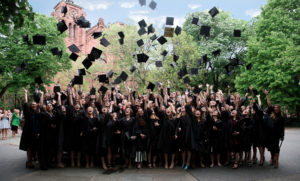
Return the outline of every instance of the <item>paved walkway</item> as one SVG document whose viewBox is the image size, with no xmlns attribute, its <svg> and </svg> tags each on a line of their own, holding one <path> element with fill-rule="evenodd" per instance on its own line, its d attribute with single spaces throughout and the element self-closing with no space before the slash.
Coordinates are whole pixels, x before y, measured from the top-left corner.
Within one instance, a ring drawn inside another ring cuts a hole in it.
<svg viewBox="0 0 300 181">
<path fill-rule="evenodd" d="M 0 141 L 0 180 L 36 181 L 46 180 L 47 181 L 66 181 L 70 180 L 79 181 L 90 181 L 99 180 L 103 181 L 110 180 L 125 181 L 129 180 L 138 181 L 161 181 L 169 180 L 176 181 L 214 180 L 240 180 L 264 180 L 268 181 L 279 180 L 292 180 L 299 181 L 300 179 L 300 129 L 286 129 L 286 138 L 282 146 L 280 161 L 280 166 L 277 170 L 273 168 L 266 163 L 264 167 L 254 166 L 252 168 L 242 167 L 237 170 L 234 170 L 228 167 L 197 169 L 192 169 L 187 172 L 178 167 L 171 170 L 166 170 L 162 168 L 152 169 L 144 168 L 140 170 L 134 169 L 128 169 L 121 172 L 116 172 L 109 175 L 103 173 L 103 169 L 73 169 L 69 168 L 63 169 L 54 169 L 46 171 L 34 170 L 29 170 L 25 169 L 26 154 L 18 149 L 19 137 L 13 138 L 9 138 L 8 140 Z M 266 154 L 266 159 L 268 162 L 270 156 L 268 151 Z"/>
</svg>

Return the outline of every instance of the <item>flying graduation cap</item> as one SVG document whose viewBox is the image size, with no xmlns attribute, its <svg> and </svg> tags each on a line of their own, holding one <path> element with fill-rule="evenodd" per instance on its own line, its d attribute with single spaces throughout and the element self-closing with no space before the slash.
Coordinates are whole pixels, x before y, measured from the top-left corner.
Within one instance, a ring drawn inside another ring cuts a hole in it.
<svg viewBox="0 0 300 181">
<path fill-rule="evenodd" d="M 95 38 L 93 39 L 96 39 L 102 36 L 102 32 L 95 32 L 91 35 Z"/>
<path fill-rule="evenodd" d="M 74 61 L 76 61 L 79 56 L 80 55 L 75 54 L 77 53 L 72 53 L 69 58 Z"/>
<path fill-rule="evenodd" d="M 166 25 L 173 26 L 174 22 L 174 17 L 166 17 Z"/>
<path fill-rule="evenodd" d="M 209 10 L 209 14 L 210 14 L 212 18 L 216 16 L 219 12 L 217 8 L 215 7 L 213 7 L 213 8 Z"/>
<path fill-rule="evenodd" d="M 93 59 L 97 59 L 101 57 L 102 51 L 94 47 L 93 47 L 90 53 L 91 56 L 93 56 Z"/>
<path fill-rule="evenodd" d="M 105 47 L 109 46 L 110 45 L 109 41 L 105 38 L 104 37 L 100 40 L 100 44 L 104 46 Z"/>
<path fill-rule="evenodd" d="M 141 29 L 142 28 L 147 27 L 147 25 L 144 19 L 143 19 L 138 22 L 138 23 Z"/>
<path fill-rule="evenodd" d="M 160 54 L 165 57 L 168 53 L 169 52 L 165 50 Z"/>
<path fill-rule="evenodd" d="M 141 36 L 147 33 L 146 29 L 144 28 L 146 27 L 141 27 L 138 31 L 139 36 Z"/>
<path fill-rule="evenodd" d="M 68 11 L 67 7 L 65 6 L 63 6 L 61 10 L 62 11 L 60 12 L 64 14 L 64 17 Z"/>
<path fill-rule="evenodd" d="M 158 66 L 158 68 L 163 66 L 162 63 L 162 61 L 156 61 L 155 64 L 157 68 Z"/>
<path fill-rule="evenodd" d="M 84 68 L 82 69 L 78 69 L 78 74 L 79 76 L 83 76 L 86 75 L 86 72 Z"/>
<path fill-rule="evenodd" d="M 212 53 L 215 57 L 220 55 L 221 51 L 220 49 L 217 50 L 212 52 Z"/>
<path fill-rule="evenodd" d="M 140 54 L 137 54 L 137 59 L 139 64 L 140 63 L 145 62 L 143 63 L 147 62 L 148 58 L 149 60 L 149 56 L 144 53 Z"/>
<path fill-rule="evenodd" d="M 71 45 L 67 48 L 73 53 L 78 53 L 80 51 L 78 47 L 74 44 Z"/>
<path fill-rule="evenodd" d="M 197 18 L 193 17 L 192 22 L 192 24 L 197 25 L 198 25 L 199 19 L 200 18 Z"/>
<path fill-rule="evenodd" d="M 127 72 L 122 71 L 122 74 L 121 72 L 120 76 L 123 81 L 126 81 L 128 77 L 129 76 L 125 73 Z"/>
<path fill-rule="evenodd" d="M 141 39 L 137 41 L 137 45 L 140 47 L 144 45 L 144 43 L 142 39 Z"/>
<path fill-rule="evenodd" d="M 139 4 L 142 6 L 145 6 L 146 4 L 146 0 L 139 0 Z"/>
<path fill-rule="evenodd" d="M 155 86 L 156 85 L 151 82 L 149 82 L 147 88 L 147 89 L 151 89 L 151 91 L 153 91 L 155 87 Z"/>
<path fill-rule="evenodd" d="M 176 25 L 175 32 L 175 33 L 177 36 L 180 35 L 182 30 L 181 27 L 177 26 Z"/>
<path fill-rule="evenodd" d="M 155 10 L 157 6 L 157 3 L 156 2 L 152 0 L 149 5 L 149 7 L 153 10 Z"/>
<path fill-rule="evenodd" d="M 241 37 L 241 30 L 234 30 L 233 34 L 235 38 L 236 37 Z"/>
<path fill-rule="evenodd" d="M 205 36 L 208 37 L 210 36 L 210 31 L 211 27 L 210 26 L 206 26 L 204 25 L 202 26 L 201 26 L 200 30 L 200 34 Z"/>
<path fill-rule="evenodd" d="M 133 73 L 137 68 L 134 66 L 133 65 L 130 69 L 130 72 Z"/>
<path fill-rule="evenodd" d="M 57 27 L 58 31 L 60 31 L 61 34 L 68 29 L 68 28 L 64 20 L 61 21 L 57 23 Z"/>
<path fill-rule="evenodd" d="M 163 36 L 160 37 L 156 40 L 162 45 L 167 42 L 167 39 Z"/>
<path fill-rule="evenodd" d="M 155 31 L 155 30 L 153 26 L 153 24 L 149 25 L 147 29 L 148 33 L 148 34 L 156 32 Z"/>
<path fill-rule="evenodd" d="M 42 35 L 38 34 L 37 34 L 32 37 L 33 39 L 33 44 L 38 45 L 46 45 L 46 37 Z"/>
<path fill-rule="evenodd" d="M 91 60 L 87 57 L 86 57 L 82 63 L 86 69 L 89 69 L 90 68 L 92 64 Z"/>
<path fill-rule="evenodd" d="M 114 73 L 113 70 L 111 70 L 105 75 L 109 78 L 113 78 L 112 77 Z"/>
</svg>

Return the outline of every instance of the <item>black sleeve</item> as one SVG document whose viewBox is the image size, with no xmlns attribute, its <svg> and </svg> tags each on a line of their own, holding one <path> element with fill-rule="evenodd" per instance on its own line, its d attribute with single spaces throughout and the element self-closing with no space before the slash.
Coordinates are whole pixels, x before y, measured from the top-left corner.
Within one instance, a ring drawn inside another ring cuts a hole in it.
<svg viewBox="0 0 300 181">
<path fill-rule="evenodd" d="M 168 86 L 167 91 L 168 96 L 170 96 L 170 88 Z"/>
<path fill-rule="evenodd" d="M 247 96 L 244 96 L 241 100 L 241 106 L 244 105 L 247 100 Z"/>
</svg>

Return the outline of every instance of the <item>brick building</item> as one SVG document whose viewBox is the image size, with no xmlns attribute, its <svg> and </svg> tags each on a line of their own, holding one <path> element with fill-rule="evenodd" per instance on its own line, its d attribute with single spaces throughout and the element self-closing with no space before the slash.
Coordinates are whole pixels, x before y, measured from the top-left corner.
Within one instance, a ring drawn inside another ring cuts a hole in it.
<svg viewBox="0 0 300 181">
<path fill-rule="evenodd" d="M 81 28 L 77 25 L 76 26 L 75 20 L 82 16 L 86 18 L 86 14 L 83 8 L 77 5 L 71 0 L 62 0 L 54 7 L 54 11 L 50 14 L 54 17 L 59 21 L 64 20 L 68 27 L 67 33 L 68 35 L 69 36 L 65 38 L 65 43 L 67 47 L 73 44 L 75 44 L 80 50 L 80 54 L 84 54 L 85 55 L 89 54 L 91 50 L 93 47 L 97 47 L 99 44 L 99 40 L 93 38 L 92 34 L 95 32 L 103 31 L 106 27 L 102 18 L 99 18 L 98 23 L 94 26 L 89 29 Z M 63 7 L 66 6 L 68 11 L 65 15 L 61 13 L 62 7 Z"/>
</svg>

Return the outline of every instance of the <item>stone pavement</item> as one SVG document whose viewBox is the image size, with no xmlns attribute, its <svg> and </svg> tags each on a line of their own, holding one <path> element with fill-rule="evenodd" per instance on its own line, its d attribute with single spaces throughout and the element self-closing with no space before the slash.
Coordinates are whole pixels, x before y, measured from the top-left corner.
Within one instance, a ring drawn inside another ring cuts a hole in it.
<svg viewBox="0 0 300 181">
<path fill-rule="evenodd" d="M 179 181 L 212 180 L 228 180 L 232 181 L 237 180 L 260 180 L 267 181 L 292 180 L 300 180 L 300 142 L 300 129 L 286 129 L 286 137 L 281 150 L 280 161 L 280 165 L 278 169 L 275 169 L 266 162 L 263 167 L 253 166 L 252 168 L 244 167 L 234 170 L 229 167 L 220 167 L 200 169 L 200 168 L 185 171 L 178 167 L 171 170 L 166 170 L 162 168 L 153 169 L 143 168 L 141 170 L 133 169 L 127 169 L 122 172 L 116 172 L 109 175 L 103 174 L 103 169 L 73 169 L 69 168 L 63 169 L 52 169 L 47 171 L 33 170 L 29 170 L 25 169 L 25 164 L 26 156 L 25 152 L 19 151 L 17 146 L 19 139 L 18 137 L 0 142 L 0 180 L 36 181 L 46 180 L 47 181 L 66 181 L 70 180 L 79 181 L 112 180 L 123 181 L 131 180 L 135 181 L 145 181 L 152 180 L 156 181 L 165 180 Z M 269 152 L 266 152 L 266 160 L 268 161 L 270 157 Z"/>
</svg>

